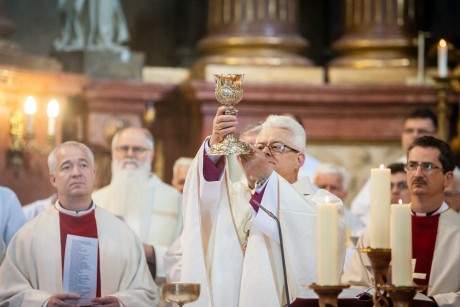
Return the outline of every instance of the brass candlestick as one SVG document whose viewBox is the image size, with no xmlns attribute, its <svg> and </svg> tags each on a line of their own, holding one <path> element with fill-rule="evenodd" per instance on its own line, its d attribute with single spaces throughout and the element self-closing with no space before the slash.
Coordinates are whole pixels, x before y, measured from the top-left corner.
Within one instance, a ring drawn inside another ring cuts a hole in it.
<svg viewBox="0 0 460 307">
<path fill-rule="evenodd" d="M 374 279 L 374 290 L 373 301 L 375 307 L 382 306 L 389 307 L 389 303 L 385 296 L 385 291 L 381 294 L 381 290 L 386 283 L 388 274 L 389 264 L 391 260 L 391 248 L 369 248 L 360 248 L 359 251 L 367 254 L 370 260 L 373 271 Z"/>
<path fill-rule="evenodd" d="M 403 286 L 385 285 L 381 288 L 388 292 L 391 298 L 393 303 L 393 307 L 408 307 L 412 306 L 413 299 L 416 293 L 425 289 L 425 286 Z"/>
<path fill-rule="evenodd" d="M 218 102 L 226 106 L 234 106 L 242 100 L 243 94 L 242 83 L 244 76 L 243 74 L 215 74 L 214 77 L 216 83 L 215 92 L 215 96 Z M 210 155 L 221 155 L 244 154 L 252 153 L 252 150 L 249 145 L 234 138 L 233 134 L 228 134 L 222 142 L 212 146 L 209 152 Z M 237 115 L 237 110 L 233 108 L 225 111 L 225 114 L 230 115 Z"/>
<path fill-rule="evenodd" d="M 437 76 L 433 77 L 436 83 L 436 87 L 438 91 L 437 113 L 438 117 L 438 137 L 446 142 L 448 135 L 447 137 L 446 118 L 446 109 L 447 93 L 450 88 L 450 82 L 455 79 L 451 77 L 442 77 Z"/>
<path fill-rule="evenodd" d="M 351 286 L 349 285 L 322 285 L 312 284 L 307 287 L 311 289 L 319 296 L 319 307 L 338 307 L 338 296 L 342 291 L 343 289 L 348 288 Z"/>
</svg>

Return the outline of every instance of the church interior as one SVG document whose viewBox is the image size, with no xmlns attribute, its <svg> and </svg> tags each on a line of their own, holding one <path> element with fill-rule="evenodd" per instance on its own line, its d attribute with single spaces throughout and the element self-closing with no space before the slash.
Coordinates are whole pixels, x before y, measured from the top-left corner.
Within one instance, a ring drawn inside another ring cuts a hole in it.
<svg viewBox="0 0 460 307">
<path fill-rule="evenodd" d="M 154 171 L 166 182 L 171 182 L 173 161 L 182 156 L 194 156 L 204 138 L 211 132 L 213 118 L 219 105 L 215 97 L 213 74 L 244 74 L 243 99 L 236 106 L 240 128 L 274 114 L 290 113 L 300 117 L 307 134 L 307 154 L 315 158 L 343 166 L 350 175 L 350 191 L 345 204 L 351 199 L 368 177 L 370 168 L 391 163 L 401 156 L 400 137 L 404 116 L 416 107 L 425 106 L 436 112 L 439 122 L 439 137 L 451 143 L 456 153 L 460 153 L 459 114 L 460 82 L 460 2 L 453 0 L 436 1 L 388 0 L 329 0 L 323 1 L 279 0 L 186 0 L 122 0 L 118 2 L 37 0 L 0 0 L 0 185 L 14 189 L 23 205 L 47 197 L 54 192 L 48 180 L 47 155 L 55 145 L 68 140 L 76 140 L 87 144 L 95 152 L 98 165 L 98 187 L 107 184 L 110 179 L 110 140 L 116 130 L 126 126 L 147 127 L 155 137 Z M 440 48 L 446 49 L 443 63 L 447 70 L 439 66 Z M 32 111 L 24 109 L 25 101 L 34 101 Z M 442 39 L 446 46 L 438 47 Z"/>
</svg>

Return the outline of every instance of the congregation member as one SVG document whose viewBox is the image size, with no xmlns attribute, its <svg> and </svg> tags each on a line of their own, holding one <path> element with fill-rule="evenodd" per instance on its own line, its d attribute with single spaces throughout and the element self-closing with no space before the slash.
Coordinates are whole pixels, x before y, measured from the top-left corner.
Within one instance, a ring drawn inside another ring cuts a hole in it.
<svg viewBox="0 0 460 307">
<path fill-rule="evenodd" d="M 14 235 L 26 222 L 26 220 L 21 208 L 21 204 L 18 198 L 14 192 L 10 189 L 6 187 L 0 186 L 0 265 L 3 259 L 6 248 Z"/>
<path fill-rule="evenodd" d="M 344 202 L 348 192 L 349 182 L 349 178 L 347 173 L 344 168 L 334 164 L 330 163 L 323 163 L 317 169 L 313 178 L 313 183 L 317 188 L 326 190 L 335 195 Z M 361 231 L 364 227 L 364 225 L 357 216 L 352 213 L 345 207 L 345 218 L 347 229 L 349 230 L 352 237 L 358 237 Z"/>
<path fill-rule="evenodd" d="M 70 243 L 79 240 L 87 242 L 92 238 L 96 240 L 96 252 L 86 260 L 96 263 L 97 268 L 91 271 L 95 275 L 82 277 L 96 281 L 94 290 L 95 296 L 89 298 L 90 302 L 84 305 L 113 306 L 155 306 L 158 300 L 157 287 L 148 270 L 142 244 L 132 230 L 122 221 L 98 206 L 90 199 L 95 179 L 94 156 L 86 145 L 71 141 L 60 145 L 51 152 L 48 158 L 51 184 L 57 189 L 58 199 L 52 207 L 48 208 L 18 231 L 10 243 L 4 261 L 0 267 L 0 306 L 79 306 L 80 293 L 71 293 L 64 289 L 65 262 L 75 245 Z M 79 279 L 73 270 L 69 279 Z"/>
<path fill-rule="evenodd" d="M 193 160 L 193 158 L 185 157 L 179 157 L 175 162 L 173 166 L 173 176 L 171 181 L 171 185 L 175 188 L 181 193 L 183 192 L 183 189 L 188 170 Z"/>
<path fill-rule="evenodd" d="M 195 306 L 280 306 L 286 303 L 285 287 L 289 288 L 290 302 L 303 290 L 304 285 L 315 282 L 317 275 L 316 243 L 316 204 L 325 200 L 326 196 L 337 205 L 339 213 L 338 231 L 339 250 L 337 270 L 340 277 L 345 253 L 345 227 L 342 202 L 335 195 L 323 190 L 314 191 L 310 182 L 296 184 L 298 172 L 305 161 L 304 151 L 306 142 L 305 130 L 294 120 L 284 116 L 269 116 L 263 124 L 255 145 L 251 145 L 253 153 L 238 156 L 245 174 L 255 179 L 255 188 L 245 198 L 230 181 L 226 156 L 208 156 L 209 147 L 222 141 L 227 134 L 235 132 L 237 127 L 236 116 L 224 114 L 227 107 L 223 106 L 218 109 L 213 122 L 213 132 L 204 142 L 193 162 L 184 189 L 184 227 L 182 243 L 182 254 L 181 281 L 201 283 L 201 294 Z M 278 227 L 275 220 L 258 207 L 259 203 L 280 220 L 284 244 L 288 284 L 284 283 Z M 243 233 L 245 218 L 248 207 L 251 217 L 249 231 Z"/>
<path fill-rule="evenodd" d="M 453 171 L 455 167 L 454 154 L 448 144 L 431 136 L 424 136 L 415 140 L 407 149 L 407 182 L 411 196 L 412 224 L 412 257 L 415 261 L 414 281 L 417 285 L 426 286 L 425 292 L 433 301 L 434 306 L 460 306 L 460 255 L 459 251 L 460 241 L 460 215 L 448 207 L 444 200 L 444 191 L 453 179 Z M 356 251 L 348 269 L 342 277 L 342 282 L 366 288 L 373 284 L 373 278 L 369 270 L 370 262 L 366 254 Z M 370 242 L 370 233 L 366 230 L 358 242 L 358 247 L 368 247 Z"/>
<path fill-rule="evenodd" d="M 407 174 L 405 168 L 405 164 L 396 162 L 387 166 L 390 170 L 390 177 L 391 199 L 390 197 L 391 204 L 398 204 L 400 200 L 405 204 L 411 202 L 411 198 L 409 189 L 407 183 Z"/>
<path fill-rule="evenodd" d="M 454 174 L 454 178 L 451 183 L 444 191 L 445 202 L 449 205 L 449 207 L 456 211 L 456 212 L 460 213 L 460 170 L 457 166 L 453 172 Z"/>
<path fill-rule="evenodd" d="M 94 189 L 97 189 L 101 187 L 106 185 L 110 180 L 110 170 L 107 165 L 111 162 L 106 160 L 110 159 L 110 154 L 106 153 L 109 151 L 98 145 L 91 145 L 93 146 L 88 146 L 93 153 L 95 162 L 95 168 L 97 169 L 97 173 L 96 180 L 94 184 Z M 57 199 L 57 193 L 53 193 L 48 197 L 43 199 L 39 199 L 32 202 L 23 206 L 22 209 L 27 221 L 29 221 L 39 214 L 43 211 L 50 207 L 55 203 Z"/>
<path fill-rule="evenodd" d="M 409 145 L 418 137 L 427 135 L 436 137 L 438 129 L 438 123 L 437 116 L 434 112 L 427 108 L 418 108 L 415 109 L 405 117 L 401 134 L 401 147 L 403 152 L 405 153 Z M 351 211 L 361 219 L 365 225 L 369 224 L 371 215 L 370 210 L 370 180 L 369 178 L 352 201 L 351 206 Z M 394 162 L 406 163 L 406 156 L 405 154 Z"/>
<path fill-rule="evenodd" d="M 179 235 L 182 229 L 182 215 L 181 194 L 171 186 L 163 182 L 151 169 L 152 162 L 154 157 L 154 139 L 152 135 L 146 128 L 128 127 L 116 133 L 112 141 L 112 176 L 110 184 L 94 192 L 93 199 L 97 205 L 105 209 L 124 220 L 140 238 L 144 245 L 145 253 L 152 276 L 164 277 L 163 257 L 166 250 L 175 240 Z"/>
</svg>

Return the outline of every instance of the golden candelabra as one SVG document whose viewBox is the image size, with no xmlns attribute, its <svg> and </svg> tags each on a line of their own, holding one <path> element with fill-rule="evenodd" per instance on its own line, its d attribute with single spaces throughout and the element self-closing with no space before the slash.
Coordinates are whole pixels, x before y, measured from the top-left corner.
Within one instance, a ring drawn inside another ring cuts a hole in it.
<svg viewBox="0 0 460 307">
<path fill-rule="evenodd" d="M 392 299 L 393 307 L 409 307 L 412 305 L 413 299 L 417 292 L 424 290 L 425 286 L 402 286 L 386 285 L 381 288 L 389 293 L 390 298 Z"/>
<path fill-rule="evenodd" d="M 373 302 L 375 307 L 382 306 L 389 307 L 390 305 L 386 297 L 386 292 L 384 288 L 387 282 L 388 272 L 389 266 L 391 259 L 391 249 L 387 248 L 369 248 L 360 248 L 359 251 L 367 254 L 370 260 L 373 272 L 374 278 L 374 287 Z M 381 291 L 383 290 L 383 294 Z"/>
<path fill-rule="evenodd" d="M 338 307 L 338 296 L 342 291 L 343 289 L 351 287 L 348 285 L 322 285 L 312 284 L 307 287 L 311 289 L 319 296 L 319 307 Z"/>
<path fill-rule="evenodd" d="M 432 78 L 436 81 L 436 87 L 438 91 L 437 113 L 438 117 L 438 137 L 446 142 L 448 137 L 447 133 L 446 120 L 446 116 L 447 94 L 451 86 L 450 85 L 455 78 L 451 76 L 443 77 L 436 76 Z"/>
<path fill-rule="evenodd" d="M 55 144 L 56 140 L 54 135 L 48 137 L 46 146 L 40 146 L 35 143 L 35 138 L 34 134 L 24 131 L 24 114 L 18 110 L 13 110 L 9 117 L 10 132 L 11 144 L 7 151 L 7 160 L 9 165 L 17 172 L 23 164 L 25 160 L 25 155 L 32 151 L 36 152 L 43 155 L 48 154 Z"/>
</svg>

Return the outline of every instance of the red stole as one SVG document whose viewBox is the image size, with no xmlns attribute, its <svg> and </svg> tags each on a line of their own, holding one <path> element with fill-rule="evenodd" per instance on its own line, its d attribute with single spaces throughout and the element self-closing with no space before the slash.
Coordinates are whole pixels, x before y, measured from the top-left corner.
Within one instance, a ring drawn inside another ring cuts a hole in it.
<svg viewBox="0 0 460 307">
<path fill-rule="evenodd" d="M 61 249 L 61 259 L 62 267 L 64 264 L 65 251 L 66 245 L 67 235 L 73 235 L 92 238 L 98 238 L 97 227 L 95 216 L 95 209 L 90 212 L 81 216 L 74 216 L 59 212 L 60 227 Z M 100 287 L 101 283 L 100 278 L 100 261 L 99 252 L 98 250 L 97 269 L 97 283 L 96 296 L 99 297 L 101 296 L 101 292 Z"/>
<path fill-rule="evenodd" d="M 418 285 L 428 285 L 430 277 L 431 269 L 437 234 L 440 214 L 429 216 L 412 216 L 412 249 L 413 256 L 416 260 L 415 273 L 421 273 L 426 274 L 426 279 L 418 279 L 414 278 L 414 282 Z M 422 292 L 426 294 L 426 289 Z"/>
</svg>

